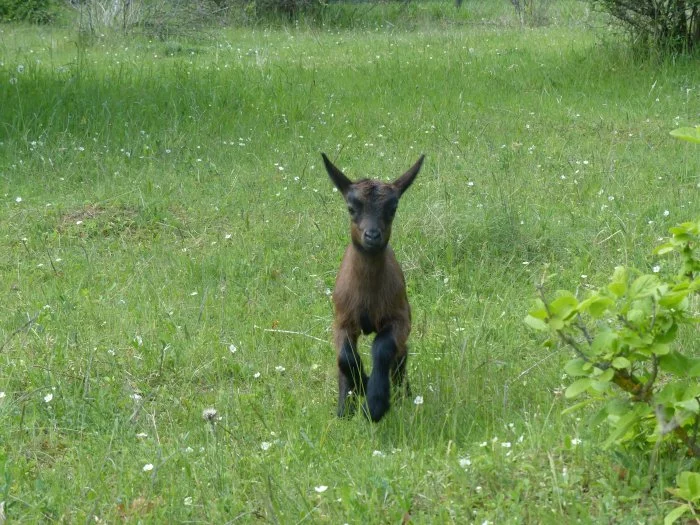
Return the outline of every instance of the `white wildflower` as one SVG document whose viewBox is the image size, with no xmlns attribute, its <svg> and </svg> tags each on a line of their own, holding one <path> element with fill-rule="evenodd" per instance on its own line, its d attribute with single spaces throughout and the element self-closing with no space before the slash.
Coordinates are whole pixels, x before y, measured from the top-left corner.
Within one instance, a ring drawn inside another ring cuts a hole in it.
<svg viewBox="0 0 700 525">
<path fill-rule="evenodd" d="M 421 395 L 415 397 L 414 402 L 415 405 L 422 405 L 424 401 L 423 396 L 419 396 Z"/>
<path fill-rule="evenodd" d="M 316 486 L 314 490 L 318 493 L 322 493 L 326 491 L 328 488 L 328 486 L 322 485 L 318 486 Z"/>
<path fill-rule="evenodd" d="M 144 472 L 148 472 L 153 470 L 154 466 L 153 464 L 147 463 L 149 464 L 145 464 L 142 469 Z"/>
<path fill-rule="evenodd" d="M 205 408 L 202 413 L 202 416 L 206 421 L 213 422 L 217 416 L 218 412 L 215 408 Z"/>
</svg>

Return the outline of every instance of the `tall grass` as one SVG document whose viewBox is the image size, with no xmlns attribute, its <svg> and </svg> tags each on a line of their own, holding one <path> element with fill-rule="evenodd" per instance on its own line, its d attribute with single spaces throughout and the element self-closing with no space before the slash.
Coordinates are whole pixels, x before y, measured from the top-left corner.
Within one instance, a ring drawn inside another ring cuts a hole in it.
<svg viewBox="0 0 700 525">
<path fill-rule="evenodd" d="M 0 34 L 0 273 L 4 299 L 0 304 L 0 496 L 6 515 L 19 521 L 242 521 L 362 523 L 400 522 L 473 522 L 654 521 L 664 514 L 664 485 L 673 479 L 676 463 L 652 464 L 643 455 L 599 451 L 585 413 L 561 416 L 564 350 L 547 349 L 521 323 L 542 274 L 551 275 L 548 286 L 599 283 L 620 261 L 652 266 L 646 254 L 669 225 L 697 213 L 699 154 L 668 138 L 669 129 L 699 119 L 698 70 L 691 58 L 653 64 L 632 60 L 624 48 L 602 43 L 586 26 L 571 19 L 533 30 L 492 21 L 514 16 L 507 7 L 459 27 L 424 20 L 413 32 L 387 27 L 345 30 L 306 29 L 223 29 L 213 41 L 155 41 L 106 37 L 84 47 L 73 31 L 5 26 Z M 324 150 L 352 177 L 394 178 L 423 152 L 428 161 L 398 212 L 392 242 L 406 273 L 413 312 L 409 377 L 423 404 L 399 401 L 380 425 L 334 418 L 336 387 L 329 295 L 348 232 L 344 207 L 319 163 Z M 218 411 L 213 423 L 201 416 L 211 406 Z"/>
</svg>

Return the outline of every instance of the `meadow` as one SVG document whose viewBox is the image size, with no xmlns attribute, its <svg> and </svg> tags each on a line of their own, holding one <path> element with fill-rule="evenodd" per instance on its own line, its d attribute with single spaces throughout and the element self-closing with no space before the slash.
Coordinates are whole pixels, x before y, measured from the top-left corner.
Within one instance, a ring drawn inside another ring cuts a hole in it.
<svg viewBox="0 0 700 525">
<path fill-rule="evenodd" d="M 633 53 L 584 2 L 562 1 L 542 27 L 520 27 L 509 2 L 467 1 L 455 21 L 427 3 L 385 22 L 381 10 L 369 11 L 365 22 L 347 26 L 308 24 L 218 28 L 201 37 L 161 40 L 107 33 L 84 39 L 74 27 L 0 25 L 0 501 L 7 521 L 30 522 L 516 523 L 658 523 L 672 507 L 666 488 L 692 463 L 677 452 L 661 461 L 636 450 L 601 449 L 601 432 L 583 411 L 563 415 L 567 348 L 549 347 L 522 322 L 544 277 L 549 290 L 603 285 L 617 264 L 667 268 L 649 254 L 671 225 L 697 216 L 700 199 L 700 150 L 669 137 L 670 129 L 700 123 L 700 71 L 696 57 L 646 57 Z M 350 177 L 397 178 L 424 152 L 424 168 L 401 202 L 391 240 L 406 276 L 413 315 L 408 371 L 414 398 L 396 402 L 381 424 L 335 418 L 336 370 L 331 338 L 333 282 L 349 233 L 347 211 L 322 167 L 322 150 Z M 698 334 L 688 333 L 680 341 L 690 348 Z"/>
</svg>

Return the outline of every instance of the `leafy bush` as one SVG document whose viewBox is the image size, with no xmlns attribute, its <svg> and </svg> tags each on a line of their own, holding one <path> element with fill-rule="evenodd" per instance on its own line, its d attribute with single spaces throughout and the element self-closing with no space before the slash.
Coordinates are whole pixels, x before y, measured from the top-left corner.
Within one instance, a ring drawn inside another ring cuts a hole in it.
<svg viewBox="0 0 700 525">
<path fill-rule="evenodd" d="M 593 4 L 599 6 L 621 22 L 634 36 L 645 44 L 675 51 L 690 51 L 700 43 L 700 0 L 592 0 Z"/>
<path fill-rule="evenodd" d="M 57 5 L 55 0 L 0 0 L 0 21 L 25 21 L 35 23 L 47 23 L 51 21 L 55 18 L 57 11 Z"/>
<path fill-rule="evenodd" d="M 576 378 L 566 389 L 565 396 L 572 399 L 588 392 L 588 398 L 567 410 L 571 410 L 595 403 L 599 406 L 592 423 L 606 422 L 612 427 L 604 445 L 633 443 L 646 450 L 668 441 L 682 444 L 688 456 L 700 459 L 700 356 L 673 347 L 680 329 L 685 326 L 696 329 L 700 319 L 698 300 L 700 293 L 700 219 L 671 227 L 669 240 L 655 249 L 657 256 L 676 255 L 680 268 L 675 276 L 659 276 L 660 267 L 654 267 L 651 275 L 632 268 L 617 266 L 608 285 L 594 290 L 583 301 L 567 290 L 559 291 L 551 301 L 539 285 L 540 296 L 524 321 L 532 328 L 551 333 L 574 351 L 575 356 L 564 366 L 568 376 Z M 666 515 L 665 524 L 669 525 L 688 512 L 694 513 L 700 501 L 700 474 L 683 472 L 678 476 L 677 487 L 668 491 L 683 503 Z M 690 142 L 700 143 L 700 126 L 674 130 L 671 135 Z"/>
<path fill-rule="evenodd" d="M 573 398 L 589 392 L 589 398 L 577 406 L 582 406 L 593 402 L 602 405 L 593 421 L 610 423 L 611 431 L 605 445 L 634 441 L 642 447 L 672 438 L 682 441 L 691 456 L 700 457 L 698 426 L 700 419 L 700 357 L 689 356 L 672 346 L 681 326 L 700 323 L 700 314 L 693 309 L 693 296 L 700 292 L 700 255 L 695 251 L 700 244 L 700 220 L 672 227 L 670 241 L 657 248 L 657 254 L 678 253 L 681 260 L 681 269 L 675 277 L 664 278 L 655 273 L 644 274 L 635 269 L 618 265 L 608 285 L 596 290 L 581 302 L 572 292 L 561 291 L 550 301 L 540 287 L 540 298 L 526 318 L 526 323 L 533 328 L 551 332 L 574 351 L 575 357 L 566 364 L 565 371 L 569 376 L 577 378 L 566 390 L 566 397 Z"/>
</svg>

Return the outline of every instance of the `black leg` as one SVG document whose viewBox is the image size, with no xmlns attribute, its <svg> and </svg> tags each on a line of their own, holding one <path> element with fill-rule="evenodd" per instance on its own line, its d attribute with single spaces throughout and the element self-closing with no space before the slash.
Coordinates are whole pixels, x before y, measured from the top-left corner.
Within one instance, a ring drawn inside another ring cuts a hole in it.
<svg viewBox="0 0 700 525">
<path fill-rule="evenodd" d="M 342 346 L 338 356 L 339 377 L 338 382 L 339 388 L 338 409 L 337 413 L 339 417 L 353 416 L 356 406 L 356 401 L 350 397 L 361 395 L 365 392 L 368 380 L 363 368 L 361 358 L 354 345 L 350 340 L 346 338 Z"/>
<path fill-rule="evenodd" d="M 386 330 L 377 335 L 372 345 L 372 351 L 373 365 L 372 372 L 367 385 L 367 412 L 372 421 L 376 422 L 380 420 L 388 410 L 390 405 L 390 375 L 397 348 L 394 338 L 390 331 Z"/>
<path fill-rule="evenodd" d="M 393 383 L 396 387 L 396 390 L 399 395 L 409 398 L 411 397 L 411 391 L 409 382 L 406 376 L 407 352 L 403 357 L 396 361 L 392 367 L 392 377 Z"/>
</svg>

